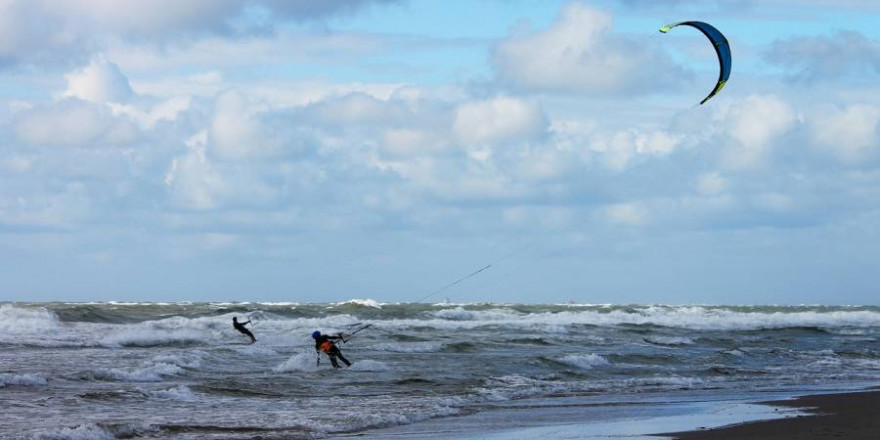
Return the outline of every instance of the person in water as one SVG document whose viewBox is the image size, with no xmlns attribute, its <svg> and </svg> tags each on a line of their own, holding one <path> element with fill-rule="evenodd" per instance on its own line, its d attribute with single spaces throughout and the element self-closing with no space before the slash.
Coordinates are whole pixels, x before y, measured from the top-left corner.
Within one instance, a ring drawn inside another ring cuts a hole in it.
<svg viewBox="0 0 880 440">
<path fill-rule="evenodd" d="M 340 333 L 336 336 L 324 335 L 319 331 L 314 331 L 311 336 L 315 341 L 315 346 L 316 352 L 323 352 L 327 354 L 334 368 L 340 368 L 337 359 L 341 360 L 347 367 L 351 365 L 351 362 L 346 359 L 332 340 L 338 340 L 342 339 L 342 333 Z"/>
<path fill-rule="evenodd" d="M 246 322 L 240 323 L 238 322 L 237 317 L 233 317 L 233 327 L 240 332 L 248 336 L 251 340 L 251 344 L 255 343 L 256 339 L 252 333 L 252 332 L 247 329 L 245 325 L 250 323 L 250 319 Z"/>
</svg>

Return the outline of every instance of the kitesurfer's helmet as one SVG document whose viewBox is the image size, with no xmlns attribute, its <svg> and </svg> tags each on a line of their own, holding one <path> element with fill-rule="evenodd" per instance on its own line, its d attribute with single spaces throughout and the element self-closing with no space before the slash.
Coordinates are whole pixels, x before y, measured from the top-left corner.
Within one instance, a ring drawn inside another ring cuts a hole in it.
<svg viewBox="0 0 880 440">
<path fill-rule="evenodd" d="M 319 331 L 315 331 L 312 333 L 312 337 L 316 339 L 320 337 L 321 336 L 321 332 Z"/>
</svg>

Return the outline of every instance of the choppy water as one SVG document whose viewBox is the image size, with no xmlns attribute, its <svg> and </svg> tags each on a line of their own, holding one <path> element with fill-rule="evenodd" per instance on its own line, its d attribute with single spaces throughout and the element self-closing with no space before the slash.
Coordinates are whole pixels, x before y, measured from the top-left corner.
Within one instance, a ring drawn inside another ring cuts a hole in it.
<svg viewBox="0 0 880 440">
<path fill-rule="evenodd" d="M 383 304 L 356 300 L 338 304 L 242 303 L 125 304 L 121 303 L 9 303 L 0 305 L 0 432 L 3 438 L 314 438 L 479 411 L 525 398 L 560 399 L 588 396 L 647 399 L 703 390 L 731 393 L 795 390 L 820 385 L 828 390 L 875 382 L 880 374 L 880 307 L 746 307 L 475 304 Z M 374 324 L 341 347 L 354 366 L 334 372 L 325 358 L 318 368 L 310 333 L 316 329 L 331 333 L 345 331 L 358 322 Z M 230 325 L 232 316 L 250 316 L 258 343 L 253 345 Z"/>
</svg>

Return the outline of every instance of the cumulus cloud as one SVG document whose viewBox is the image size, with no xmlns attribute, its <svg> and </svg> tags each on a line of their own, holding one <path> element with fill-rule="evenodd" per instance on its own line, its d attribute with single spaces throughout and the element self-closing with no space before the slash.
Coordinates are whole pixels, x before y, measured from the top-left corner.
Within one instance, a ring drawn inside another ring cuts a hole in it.
<svg viewBox="0 0 880 440">
<path fill-rule="evenodd" d="M 736 169 L 750 168 L 761 164 L 770 150 L 774 147 L 777 140 L 794 126 L 796 119 L 794 111 L 788 103 L 776 96 L 753 95 L 727 109 L 724 116 L 726 133 L 732 141 L 727 148 L 724 160 L 726 166 Z"/>
<path fill-rule="evenodd" d="M 495 143 L 513 140 L 527 140 L 536 138 L 546 131 L 548 123 L 541 110 L 537 104 L 514 98 L 506 97 L 500 97 L 492 99 L 465 103 L 456 110 L 453 129 L 457 137 L 466 148 L 488 143 Z"/>
<path fill-rule="evenodd" d="M 567 5 L 554 22 L 546 29 L 534 31 L 527 29 L 515 29 L 512 34 L 493 48 L 491 62 L 496 75 L 503 83 L 519 88 L 530 90 L 568 92 L 572 91 L 603 95 L 639 92 L 648 92 L 676 87 L 687 74 L 672 62 L 670 57 L 653 45 L 613 33 L 613 21 L 611 15 L 579 3 Z"/>
<path fill-rule="evenodd" d="M 190 108 L 193 100 L 188 96 L 176 96 L 157 104 L 148 110 L 142 109 L 133 105 L 109 104 L 110 108 L 117 114 L 126 115 L 136 120 L 145 129 L 151 129 L 158 123 L 162 121 L 172 121 L 176 120 L 178 116 Z"/>
<path fill-rule="evenodd" d="M 109 144 L 123 144 L 131 142 L 138 136 L 137 129 L 128 119 L 115 118 L 108 108 L 76 99 L 65 99 L 59 102 L 37 107 L 18 115 L 15 125 L 15 130 L 19 139 L 27 144 L 41 146 L 61 146 L 92 147 Z"/>
<path fill-rule="evenodd" d="M 832 152 L 837 158 L 846 163 L 855 164 L 864 159 L 870 158 L 880 150 L 880 108 L 872 105 L 862 104 L 854 104 L 841 109 L 832 109 L 815 115 L 810 120 L 811 135 L 815 144 L 822 148 Z"/>
<path fill-rule="evenodd" d="M 228 191 L 228 187 L 222 176 L 208 160 L 206 156 L 207 132 L 202 132 L 195 135 L 186 141 L 188 152 L 184 156 L 173 159 L 170 168 L 165 176 L 164 183 L 171 190 L 172 200 L 176 205 L 190 209 L 210 209 L 216 207 L 218 195 Z"/>
<path fill-rule="evenodd" d="M 386 130 L 382 136 L 381 149 L 383 153 L 392 156 L 399 156 L 404 157 L 438 153 L 448 148 L 450 143 L 448 139 L 438 133 L 426 130 L 422 130 L 413 128 L 391 128 Z"/>
<path fill-rule="evenodd" d="M 639 156 L 660 156 L 669 154 L 674 151 L 681 141 L 680 136 L 661 130 L 647 130 L 636 128 L 629 129 L 605 134 L 601 133 L 593 137 L 590 147 L 593 151 L 601 153 L 604 162 L 611 169 L 619 171 L 625 169 L 633 159 Z"/>
<path fill-rule="evenodd" d="M 794 80 L 809 82 L 839 80 L 876 81 L 880 76 L 880 40 L 870 39 L 856 31 L 839 31 L 831 35 L 822 36 L 798 37 L 777 41 L 763 54 L 766 62 L 786 68 Z"/>
<path fill-rule="evenodd" d="M 98 103 L 117 103 L 126 101 L 132 94 L 132 90 L 128 80 L 116 65 L 107 61 L 99 56 L 84 68 L 65 75 L 69 88 L 64 92 L 64 96 L 77 98 Z"/>
</svg>

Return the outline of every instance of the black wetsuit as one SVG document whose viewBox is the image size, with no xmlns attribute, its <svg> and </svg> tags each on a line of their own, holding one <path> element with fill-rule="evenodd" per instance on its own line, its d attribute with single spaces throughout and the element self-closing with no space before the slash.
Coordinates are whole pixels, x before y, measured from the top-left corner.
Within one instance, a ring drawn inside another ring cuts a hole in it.
<svg viewBox="0 0 880 440">
<path fill-rule="evenodd" d="M 240 332 L 250 337 L 251 339 L 251 343 L 252 343 L 256 342 L 256 338 L 254 336 L 245 326 L 245 324 L 249 324 L 251 322 L 249 321 L 242 323 L 240 323 L 235 320 L 234 319 L 233 324 L 234 328 Z"/>
<path fill-rule="evenodd" d="M 351 362 L 346 359 L 342 354 L 336 344 L 331 341 L 341 339 L 341 336 L 334 336 L 322 335 L 313 339 L 315 339 L 315 345 L 316 351 L 324 351 L 322 347 L 325 343 L 329 343 L 329 350 L 325 351 L 328 356 L 334 368 L 339 368 L 337 358 L 343 362 L 346 366 L 350 366 Z"/>
</svg>

